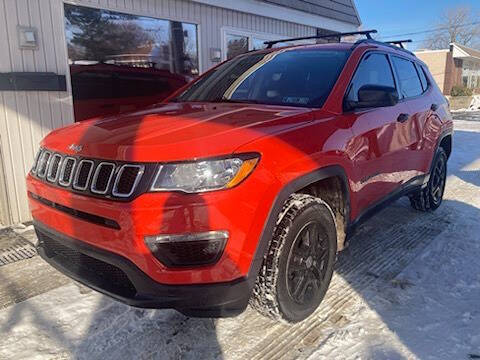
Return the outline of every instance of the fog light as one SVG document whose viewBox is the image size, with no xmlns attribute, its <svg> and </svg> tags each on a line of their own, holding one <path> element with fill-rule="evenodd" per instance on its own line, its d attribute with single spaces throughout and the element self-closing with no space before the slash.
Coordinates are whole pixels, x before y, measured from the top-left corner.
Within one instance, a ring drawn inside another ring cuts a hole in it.
<svg viewBox="0 0 480 360">
<path fill-rule="evenodd" d="M 145 236 L 145 242 L 152 253 L 158 260 L 168 267 L 180 267 L 206 265 L 215 264 L 222 254 L 229 235 L 228 231 L 211 231 L 209 232 L 189 234 L 167 235 Z"/>
</svg>

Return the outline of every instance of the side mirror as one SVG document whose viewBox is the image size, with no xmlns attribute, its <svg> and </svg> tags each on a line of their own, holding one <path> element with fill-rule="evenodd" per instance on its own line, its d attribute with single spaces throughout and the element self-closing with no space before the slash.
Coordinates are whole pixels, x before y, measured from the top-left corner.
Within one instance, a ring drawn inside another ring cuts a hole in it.
<svg viewBox="0 0 480 360">
<path fill-rule="evenodd" d="M 399 102 L 398 94 L 395 88 L 391 87 L 376 85 L 363 85 L 358 91 L 358 101 L 345 101 L 346 108 L 350 110 L 364 108 L 386 107 L 395 105 Z"/>
</svg>

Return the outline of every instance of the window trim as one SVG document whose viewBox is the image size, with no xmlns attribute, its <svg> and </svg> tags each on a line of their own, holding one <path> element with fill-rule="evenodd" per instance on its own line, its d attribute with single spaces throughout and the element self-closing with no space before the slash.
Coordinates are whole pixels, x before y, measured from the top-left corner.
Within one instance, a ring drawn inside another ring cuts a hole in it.
<svg viewBox="0 0 480 360">
<path fill-rule="evenodd" d="M 417 62 L 414 62 L 418 75 L 421 81 L 420 71 L 422 72 L 425 78 L 427 85 L 422 94 L 426 93 L 429 89 L 430 89 L 431 85 L 430 81 L 422 65 Z M 423 84 L 421 80 L 422 87 L 423 89 Z"/>
<path fill-rule="evenodd" d="M 386 51 L 378 50 L 367 50 L 362 56 L 357 64 L 355 69 L 351 77 L 348 85 L 345 91 L 342 102 L 343 112 L 346 113 L 354 113 L 358 111 L 365 111 L 370 109 L 366 109 L 345 111 L 344 105 L 348 95 L 351 89 L 352 84 L 355 77 L 361 64 L 362 64 L 366 57 L 370 55 L 375 54 L 385 55 L 386 58 L 391 70 L 396 92 L 399 97 L 400 97 L 399 89 L 399 85 L 395 70 L 394 69 L 393 64 L 390 58 L 390 53 Z"/>
</svg>

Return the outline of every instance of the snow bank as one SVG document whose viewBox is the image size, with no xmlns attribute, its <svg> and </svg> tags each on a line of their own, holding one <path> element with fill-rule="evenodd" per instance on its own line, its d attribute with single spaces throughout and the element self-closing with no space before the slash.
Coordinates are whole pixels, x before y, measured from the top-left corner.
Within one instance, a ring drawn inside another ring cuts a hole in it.
<svg viewBox="0 0 480 360">
<path fill-rule="evenodd" d="M 480 95 L 474 95 L 470 104 L 468 108 L 455 109 L 453 110 L 452 108 L 451 112 L 461 112 L 476 111 L 480 110 Z"/>
</svg>

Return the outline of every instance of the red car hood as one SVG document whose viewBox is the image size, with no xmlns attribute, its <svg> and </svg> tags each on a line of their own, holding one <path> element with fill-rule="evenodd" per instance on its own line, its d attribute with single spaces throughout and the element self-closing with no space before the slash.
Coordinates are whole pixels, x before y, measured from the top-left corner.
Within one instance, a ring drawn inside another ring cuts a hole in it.
<svg viewBox="0 0 480 360">
<path fill-rule="evenodd" d="M 150 162 L 182 160 L 228 154 L 233 152 L 240 146 L 260 137 L 271 135 L 286 129 L 312 120 L 311 110 L 306 108 L 242 104 L 184 103 L 169 103 L 133 113 L 77 123 L 54 131 L 43 140 L 42 146 L 59 152 L 103 159 Z M 77 152 L 72 151 L 75 147 Z"/>
</svg>

